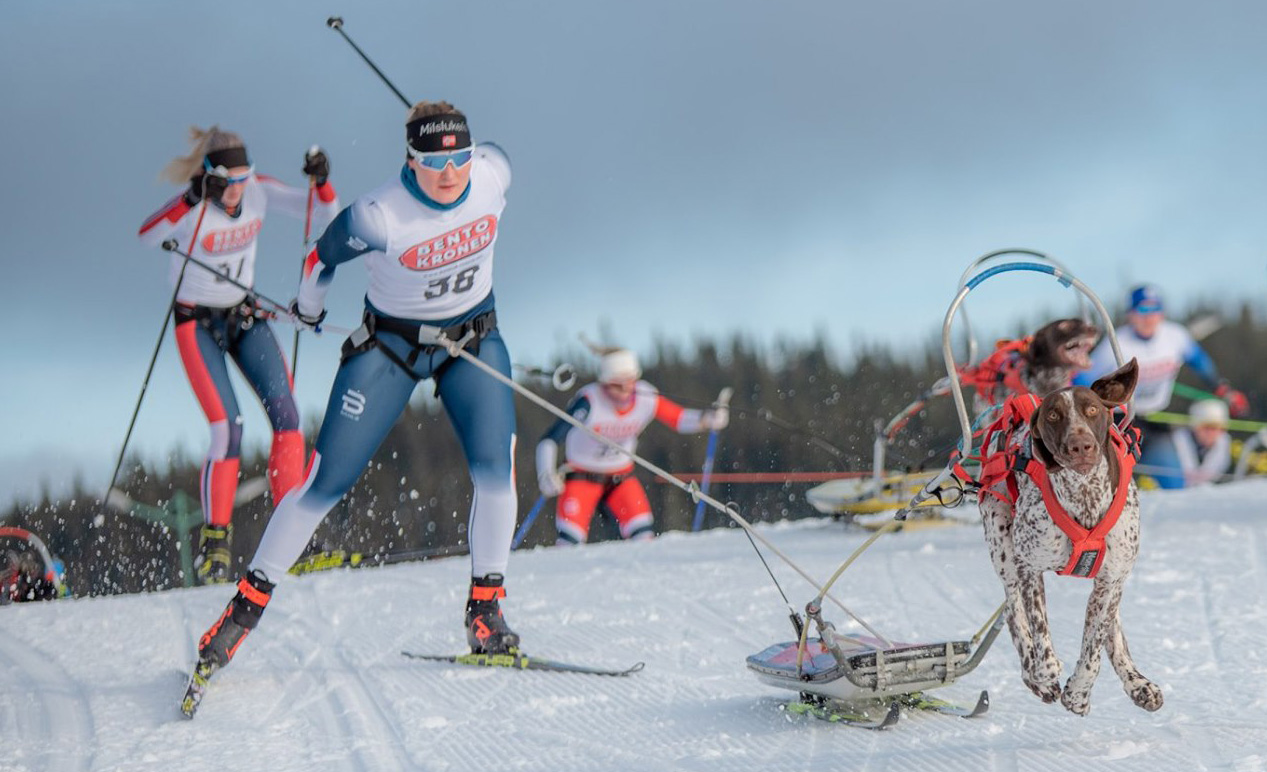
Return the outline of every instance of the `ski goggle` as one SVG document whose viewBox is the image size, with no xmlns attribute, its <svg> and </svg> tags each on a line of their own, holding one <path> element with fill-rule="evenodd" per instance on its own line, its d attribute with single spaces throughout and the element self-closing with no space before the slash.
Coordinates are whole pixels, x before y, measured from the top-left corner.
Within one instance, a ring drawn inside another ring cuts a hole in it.
<svg viewBox="0 0 1267 772">
<path fill-rule="evenodd" d="M 412 146 L 406 145 L 409 155 L 422 166 L 435 171 L 443 171 L 448 164 L 452 163 L 456 169 L 461 168 L 470 163 L 473 157 L 473 146 L 454 151 L 424 152 L 415 150 Z"/>
<path fill-rule="evenodd" d="M 227 169 L 223 166 L 218 166 L 212 167 L 208 160 L 204 157 L 204 168 L 207 173 L 225 180 L 230 185 L 243 183 L 249 180 L 254 171 L 253 165 L 248 166 L 247 171 L 240 175 L 230 176 Z"/>
</svg>

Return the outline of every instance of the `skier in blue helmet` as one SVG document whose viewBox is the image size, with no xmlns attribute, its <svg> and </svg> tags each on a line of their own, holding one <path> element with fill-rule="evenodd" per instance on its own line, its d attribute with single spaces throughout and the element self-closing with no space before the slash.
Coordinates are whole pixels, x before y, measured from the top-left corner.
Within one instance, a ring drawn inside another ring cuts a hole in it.
<svg viewBox="0 0 1267 772">
<path fill-rule="evenodd" d="M 1184 325 L 1165 319 L 1165 304 L 1160 290 L 1153 284 L 1141 284 L 1132 288 L 1127 295 L 1127 323 L 1115 329 L 1123 359 L 1137 358 L 1139 365 L 1139 379 L 1134 396 L 1137 423 L 1142 432 L 1141 470 L 1153 477 L 1159 486 L 1165 488 L 1183 488 L 1184 480 L 1169 425 L 1148 420 L 1148 415 L 1166 410 L 1170 404 L 1176 379 L 1182 367 L 1188 366 L 1202 378 L 1227 405 L 1233 417 L 1248 414 L 1248 399 L 1220 376 L 1215 363 Z M 1076 385 L 1086 385 L 1116 368 L 1113 351 L 1106 337 L 1092 353 L 1091 367 L 1074 378 Z"/>
</svg>

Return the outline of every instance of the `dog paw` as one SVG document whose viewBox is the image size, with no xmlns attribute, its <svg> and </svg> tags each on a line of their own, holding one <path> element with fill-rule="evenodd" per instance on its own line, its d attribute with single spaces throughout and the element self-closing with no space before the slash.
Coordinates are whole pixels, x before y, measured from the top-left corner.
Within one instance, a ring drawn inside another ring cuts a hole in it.
<svg viewBox="0 0 1267 772">
<path fill-rule="evenodd" d="M 1132 700 L 1137 706 L 1151 712 L 1156 711 L 1162 707 L 1164 700 L 1161 688 L 1150 682 L 1145 682 L 1128 692 Z"/>
<path fill-rule="evenodd" d="M 1023 680 L 1027 687 L 1045 703 L 1052 703 L 1061 698 L 1062 691 L 1058 680 L 1044 680 L 1040 681 L 1025 677 Z"/>
<path fill-rule="evenodd" d="M 1034 669 L 1034 680 L 1039 683 L 1054 683 L 1058 684 L 1063 671 L 1063 664 L 1054 653 L 1049 653 L 1047 656 L 1038 658 L 1038 666 Z"/>
<path fill-rule="evenodd" d="M 1075 714 L 1082 716 L 1086 716 L 1090 710 L 1090 692 L 1070 689 L 1067 684 L 1061 696 L 1061 702 L 1064 707 Z"/>
</svg>

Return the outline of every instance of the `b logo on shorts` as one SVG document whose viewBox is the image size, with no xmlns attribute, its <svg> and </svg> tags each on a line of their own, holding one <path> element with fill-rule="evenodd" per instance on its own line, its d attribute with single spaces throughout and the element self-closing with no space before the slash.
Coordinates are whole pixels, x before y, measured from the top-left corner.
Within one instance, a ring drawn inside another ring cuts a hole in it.
<svg viewBox="0 0 1267 772">
<path fill-rule="evenodd" d="M 342 415 L 354 420 L 359 420 L 359 416 L 364 412 L 366 401 L 366 397 L 362 392 L 349 388 L 346 393 L 342 396 Z"/>
</svg>

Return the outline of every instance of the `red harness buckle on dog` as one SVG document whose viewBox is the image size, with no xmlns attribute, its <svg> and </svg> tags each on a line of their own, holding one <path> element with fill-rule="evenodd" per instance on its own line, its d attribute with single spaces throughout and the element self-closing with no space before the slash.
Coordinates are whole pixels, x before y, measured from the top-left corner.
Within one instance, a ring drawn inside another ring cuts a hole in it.
<svg viewBox="0 0 1267 772">
<path fill-rule="evenodd" d="M 1110 506 L 1098 523 L 1091 529 L 1084 528 L 1073 519 L 1059 502 L 1052 488 L 1045 465 L 1034 457 L 1028 447 L 1010 447 L 1010 437 L 1016 429 L 1028 422 L 1040 402 L 1036 396 L 1028 394 L 1009 398 L 1004 405 L 1002 415 L 986 429 L 982 436 L 982 450 L 980 484 L 982 491 L 995 496 L 1014 508 L 1018 492 L 1016 473 L 1026 473 L 1039 489 L 1049 516 L 1073 544 L 1073 552 L 1068 562 L 1058 575 L 1095 578 L 1105 556 L 1105 538 L 1117 522 L 1124 508 L 1132 472 L 1138 455 L 1138 428 L 1132 427 L 1121 429 L 1113 423 L 1109 428 L 1109 439 L 1119 464 L 1119 477 Z M 992 489 L 1000 482 L 1006 482 L 1007 495 Z M 993 453 L 988 449 L 995 437 L 1002 437 Z"/>
</svg>

